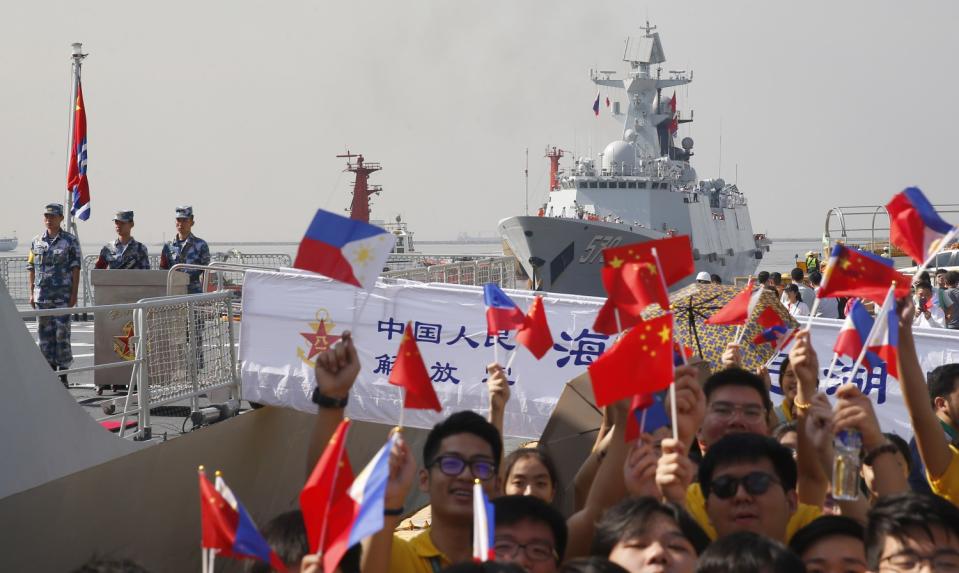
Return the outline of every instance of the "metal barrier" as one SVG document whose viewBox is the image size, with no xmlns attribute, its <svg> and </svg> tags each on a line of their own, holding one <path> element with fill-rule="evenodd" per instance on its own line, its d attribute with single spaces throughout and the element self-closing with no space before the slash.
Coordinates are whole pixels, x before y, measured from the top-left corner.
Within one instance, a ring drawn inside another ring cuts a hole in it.
<svg viewBox="0 0 959 573">
<path fill-rule="evenodd" d="M 15 304 L 27 304 L 29 301 L 31 289 L 28 272 L 26 268 L 27 262 L 27 256 L 5 256 L 0 258 L 0 281 L 10 294 Z"/>
<path fill-rule="evenodd" d="M 468 285 L 480 285 L 490 282 L 494 282 L 504 288 L 516 288 L 516 278 L 515 261 L 513 257 L 502 256 L 477 260 L 459 262 L 386 272 L 381 275 L 385 278 L 414 280 L 420 282 L 429 282 Z"/>
<path fill-rule="evenodd" d="M 67 374 L 134 365 L 127 396 L 113 401 L 119 410 L 96 421 L 100 422 L 116 418 L 121 418 L 120 437 L 125 436 L 125 420 L 136 415 L 138 424 L 134 439 L 149 439 L 151 435 L 150 409 L 189 399 L 191 412 L 198 412 L 200 396 L 221 388 L 229 389 L 230 400 L 238 403 L 241 398 L 235 345 L 233 295 L 225 290 L 213 293 L 141 299 L 138 303 L 21 311 L 20 317 L 37 317 L 92 312 L 133 311 L 135 330 L 131 342 L 136 350 L 134 359 L 69 369 L 59 373 Z"/>
</svg>

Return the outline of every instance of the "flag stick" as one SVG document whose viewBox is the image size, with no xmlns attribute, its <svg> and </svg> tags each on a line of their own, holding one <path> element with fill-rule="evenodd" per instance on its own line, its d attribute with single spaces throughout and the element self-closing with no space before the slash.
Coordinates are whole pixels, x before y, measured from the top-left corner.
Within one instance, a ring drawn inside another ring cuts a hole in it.
<svg viewBox="0 0 959 573">
<path fill-rule="evenodd" d="M 361 291 L 354 291 L 354 301 L 351 326 L 350 331 L 354 336 L 354 341 L 357 326 L 359 319 L 362 315 L 362 312 L 372 296 L 372 290 L 363 290 Z M 357 308 L 356 300 L 360 292 L 364 292 L 366 294 L 361 305 Z"/>
<path fill-rule="evenodd" d="M 932 254 L 931 253 L 917 270 L 913 276 L 914 277 L 918 277 L 923 272 L 924 272 L 938 254 L 947 247 L 950 242 L 959 234 L 959 227 L 953 227 L 942 239 Z"/>
<path fill-rule="evenodd" d="M 817 288 L 816 295 L 813 306 L 810 312 L 803 329 L 805 332 L 809 332 L 811 328 L 813 319 L 819 307 L 821 299 L 820 294 L 827 284 L 835 267 L 835 261 L 833 261 L 828 264 L 820 282 L 820 286 Z"/>
<path fill-rule="evenodd" d="M 346 455 L 346 442 L 351 426 L 346 427 L 342 440 L 340 452 L 338 456 L 334 470 L 333 477 L 331 484 L 331 495 L 328 496 L 325 513 L 326 518 L 323 520 L 317 554 L 318 556 L 322 555 L 328 528 L 329 519 L 329 515 L 332 505 L 333 497 L 332 492 L 335 491 L 343 456 Z"/>
<path fill-rule="evenodd" d="M 808 331 L 811 329 L 812 321 L 818 310 L 821 300 L 822 299 L 817 296 L 814 301 L 814 303 L 807 318 L 806 323 L 803 330 Z"/>
<path fill-rule="evenodd" d="M 778 341 L 771 358 L 766 361 L 763 368 L 768 368 L 784 348 L 786 346 L 794 339 L 795 331 L 790 333 L 783 335 L 779 341 Z"/>
<path fill-rule="evenodd" d="M 499 335 L 498 332 L 494 335 L 493 346 L 494 358 L 494 362 L 498 365 L 500 364 L 499 360 L 498 341 L 498 337 Z"/>
<path fill-rule="evenodd" d="M 737 343 L 738 345 L 738 341 L 740 338 L 740 332 L 743 328 L 746 325 L 737 325 L 735 332 L 734 339 Z"/>
<path fill-rule="evenodd" d="M 738 346 L 742 343 L 742 339 L 748 329 L 748 323 L 749 319 L 747 316 L 747 323 L 743 324 L 741 330 L 738 330 L 737 336 L 734 343 Z"/>
<path fill-rule="evenodd" d="M 398 423 L 398 427 L 401 431 L 404 426 L 405 404 L 405 388 L 401 386 L 398 387 L 400 394 L 400 411 Z"/>
<path fill-rule="evenodd" d="M 619 310 L 617 307 L 614 307 L 614 316 L 617 329 L 617 339 L 622 336 L 622 325 Z"/>
<path fill-rule="evenodd" d="M 862 349 L 851 371 L 850 377 L 850 381 L 854 381 L 856 374 L 864 359 L 868 349 L 868 345 L 878 328 L 880 327 L 881 319 L 880 315 L 887 311 L 886 302 L 889 298 L 889 293 L 894 292 L 897 282 L 893 281 L 887 294 L 886 298 L 880 308 L 876 315 L 876 319 L 866 339 Z"/>
<path fill-rule="evenodd" d="M 645 410 L 644 408 L 641 415 L 640 424 L 640 430 L 639 432 L 640 438 L 645 431 L 646 414 L 647 416 L 648 406 Z"/>
<path fill-rule="evenodd" d="M 671 412 L 672 430 L 673 439 L 678 441 L 677 410 L 675 388 L 675 374 L 674 381 L 669 387 L 669 392 Z M 668 290 L 665 278 L 663 274 L 660 259 L 659 259 L 657 250 L 654 246 L 651 250 L 664 293 L 668 294 Z M 688 360 L 686 356 L 685 350 L 681 348 L 680 355 L 684 366 L 688 366 Z M 672 321 L 673 331 L 675 331 L 675 316 L 670 309 L 662 309 L 669 314 Z"/>
<path fill-rule="evenodd" d="M 839 355 L 834 351 L 833 357 L 826 375 L 826 380 L 832 379 L 832 374 L 836 365 L 837 365 Z"/>
<path fill-rule="evenodd" d="M 517 352 L 518 349 L 514 348 L 509 357 L 505 366 L 504 370 L 508 372 L 516 356 Z"/>
</svg>

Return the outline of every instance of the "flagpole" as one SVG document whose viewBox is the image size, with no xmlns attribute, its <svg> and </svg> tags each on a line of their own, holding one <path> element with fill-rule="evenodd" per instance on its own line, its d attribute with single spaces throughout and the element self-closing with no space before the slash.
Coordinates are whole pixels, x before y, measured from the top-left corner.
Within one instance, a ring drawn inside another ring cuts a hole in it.
<svg viewBox="0 0 959 573">
<path fill-rule="evenodd" d="M 884 301 L 876 315 L 876 319 L 863 345 L 863 347 L 851 371 L 850 377 L 850 381 L 854 381 L 856 374 L 864 359 L 868 349 L 868 345 L 877 330 L 880 326 L 881 320 L 881 314 L 887 312 L 886 303 L 889 299 L 889 294 L 894 292 L 897 283 L 893 281 Z M 895 301 L 895 297 L 891 300 Z"/>
<path fill-rule="evenodd" d="M 518 349 L 514 349 L 511 353 L 509 357 L 505 366 L 504 371 L 508 372 L 516 356 L 517 352 Z"/>
<path fill-rule="evenodd" d="M 400 412 L 398 422 L 398 427 L 401 431 L 404 426 L 405 404 L 405 388 L 402 386 L 398 386 L 399 391 L 400 395 Z"/>
<path fill-rule="evenodd" d="M 69 105 L 68 132 L 68 136 L 66 160 L 66 172 L 65 181 L 69 176 L 69 171 L 71 158 L 76 151 L 74 148 L 75 112 L 82 65 L 82 61 L 87 55 L 82 52 L 82 43 L 77 42 L 71 45 L 72 49 L 71 84 L 71 95 Z M 65 227 L 70 233 L 73 222 L 71 212 L 72 208 L 72 192 L 69 187 L 66 187 L 66 200 L 64 204 L 66 208 L 65 217 Z"/>
<path fill-rule="evenodd" d="M 834 352 L 833 357 L 826 375 L 826 380 L 832 379 L 832 374 L 835 367 L 838 361 L 838 357 L 839 357 L 838 353 Z"/>
<path fill-rule="evenodd" d="M 673 366 L 674 374 L 674 379 L 669 388 L 669 392 L 673 439 L 678 441 L 677 411 L 675 387 L 675 366 Z M 668 288 L 662 270 L 660 259 L 659 259 L 657 250 L 654 246 L 651 250 L 664 293 L 668 296 Z M 681 348 L 680 351 L 681 358 L 684 366 L 688 366 L 688 361 L 685 350 Z M 670 315 L 672 323 L 672 330 L 675 331 L 675 316 L 670 309 L 662 309 Z"/>
</svg>

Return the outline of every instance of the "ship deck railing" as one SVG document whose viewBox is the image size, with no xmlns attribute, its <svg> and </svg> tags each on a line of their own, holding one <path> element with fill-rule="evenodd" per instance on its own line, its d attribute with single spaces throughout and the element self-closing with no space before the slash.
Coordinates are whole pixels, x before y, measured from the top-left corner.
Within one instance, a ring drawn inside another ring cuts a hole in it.
<svg viewBox="0 0 959 573">
<path fill-rule="evenodd" d="M 442 283 L 477 286 L 492 282 L 504 288 L 516 288 L 517 274 L 515 258 L 507 256 L 485 258 L 419 267 L 386 272 L 381 275 L 385 278 L 409 280 L 427 283 Z"/>
<path fill-rule="evenodd" d="M 237 357 L 233 294 L 227 290 L 203 294 L 144 298 L 135 303 L 35 310 L 20 310 L 19 315 L 25 319 L 85 313 L 132 312 L 134 329 L 130 342 L 134 349 L 133 358 L 63 370 L 56 373 L 67 375 L 118 368 L 132 368 L 126 395 L 100 404 L 105 416 L 94 419 L 101 423 L 119 419 L 119 436 L 148 441 L 152 436 L 151 411 L 163 406 L 188 402 L 191 415 L 200 413 L 200 399 L 219 404 L 228 411 L 236 412 L 242 399 Z M 127 421 L 136 420 L 136 432 L 126 433 Z"/>
</svg>

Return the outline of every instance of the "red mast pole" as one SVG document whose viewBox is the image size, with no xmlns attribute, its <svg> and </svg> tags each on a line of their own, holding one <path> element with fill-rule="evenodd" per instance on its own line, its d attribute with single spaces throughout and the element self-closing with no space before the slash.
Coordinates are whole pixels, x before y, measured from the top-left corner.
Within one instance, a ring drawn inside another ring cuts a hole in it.
<svg viewBox="0 0 959 573">
<path fill-rule="evenodd" d="M 549 189 L 551 192 L 559 189 L 558 170 L 559 172 L 559 161 L 564 155 L 565 151 L 555 147 L 547 148 L 545 157 L 549 158 L 550 162 L 550 178 Z"/>
<path fill-rule="evenodd" d="M 345 170 L 356 174 L 353 189 L 353 196 L 350 208 L 350 218 L 368 223 L 370 219 L 370 197 L 381 192 L 383 187 L 377 185 L 368 185 L 368 178 L 371 173 L 381 170 L 380 163 L 364 163 L 364 158 L 362 154 L 353 155 L 347 150 L 347 154 L 335 156 L 341 158 L 347 158 L 347 166 Z M 351 161 L 356 157 L 356 162 Z"/>
</svg>

